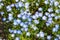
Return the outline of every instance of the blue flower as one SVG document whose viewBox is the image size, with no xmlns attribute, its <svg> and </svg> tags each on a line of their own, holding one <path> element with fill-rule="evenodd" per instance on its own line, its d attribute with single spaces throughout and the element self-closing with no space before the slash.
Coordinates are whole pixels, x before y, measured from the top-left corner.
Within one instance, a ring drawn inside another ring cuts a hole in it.
<svg viewBox="0 0 60 40">
<path fill-rule="evenodd" d="M 8 17 L 8 19 L 10 22 L 13 18 L 14 17 Z"/>
<path fill-rule="evenodd" d="M 17 33 L 20 34 L 22 33 L 21 30 L 17 30 Z"/>
<path fill-rule="evenodd" d="M 27 33 L 28 29 L 29 28 L 24 28 L 24 32 L 25 30 Z"/>
<path fill-rule="evenodd" d="M 48 17 L 44 16 L 43 15 L 42 20 L 47 20 L 47 18 Z"/>
<path fill-rule="evenodd" d="M 47 39 L 50 40 L 51 38 L 50 34 L 49 36 L 48 34 Z"/>
<path fill-rule="evenodd" d="M 38 8 L 38 11 L 42 11 L 43 10 L 40 6 L 40 8 Z"/>
<path fill-rule="evenodd" d="M 21 21 L 20 26 L 23 26 L 25 24 L 22 22 Z"/>
<path fill-rule="evenodd" d="M 38 20 L 34 20 L 35 25 L 36 24 L 39 24 L 39 21 Z"/>
<path fill-rule="evenodd" d="M 6 21 L 6 18 L 1 19 L 4 21 Z"/>
<path fill-rule="evenodd" d="M 20 22 L 22 21 L 18 19 L 16 20 L 18 24 L 22 23 Z"/>
<path fill-rule="evenodd" d="M 15 40 L 20 40 L 20 38 L 18 37 L 16 37 Z"/>
</svg>

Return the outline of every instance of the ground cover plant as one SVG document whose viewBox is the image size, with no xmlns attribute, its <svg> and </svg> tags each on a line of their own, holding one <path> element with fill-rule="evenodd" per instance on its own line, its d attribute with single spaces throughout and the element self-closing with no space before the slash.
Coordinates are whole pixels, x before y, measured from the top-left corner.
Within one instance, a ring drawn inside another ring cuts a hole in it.
<svg viewBox="0 0 60 40">
<path fill-rule="evenodd" d="M 6 28 L 4 28 L 4 32 L 7 39 L 8 40 L 60 40 L 60 0 L 0 0 L 0 25 L 2 21 L 2 25 Z M 0 26 L 1 28 L 1 24 Z"/>
</svg>

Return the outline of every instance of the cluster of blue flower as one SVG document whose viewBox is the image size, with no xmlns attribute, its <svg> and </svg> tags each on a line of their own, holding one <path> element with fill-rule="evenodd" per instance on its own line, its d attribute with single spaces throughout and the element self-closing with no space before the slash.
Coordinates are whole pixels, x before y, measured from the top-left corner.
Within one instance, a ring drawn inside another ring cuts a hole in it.
<svg viewBox="0 0 60 40">
<path fill-rule="evenodd" d="M 54 25 L 54 28 L 52 28 L 52 32 L 54 32 L 54 33 L 57 32 L 59 30 L 59 26 L 60 24 L 57 23 L 55 23 L 55 21 L 54 20 L 57 20 L 60 19 L 60 14 L 59 13 L 60 13 L 60 9 L 59 8 L 60 8 L 59 2 L 55 0 L 46 0 L 44 2 L 45 5 L 48 5 L 49 3 L 50 7 L 47 9 L 47 11 L 45 12 L 43 11 L 43 8 L 41 7 L 38 8 L 38 11 L 36 11 L 34 15 L 32 15 L 32 13 L 31 14 L 29 9 L 29 5 L 31 3 L 27 2 L 27 0 L 21 0 L 20 2 L 19 0 L 15 0 L 16 2 L 15 4 L 11 4 L 11 5 L 6 6 L 6 10 L 8 12 L 8 17 L 6 18 L 6 17 L 3 17 L 3 19 L 2 19 L 4 22 L 8 22 L 9 23 L 10 21 L 13 21 L 13 26 L 15 26 L 16 27 L 18 24 L 21 28 L 20 30 L 12 30 L 12 29 L 9 29 L 9 32 L 14 34 L 11 34 L 12 37 L 14 37 L 15 34 L 22 34 L 23 31 L 25 31 L 26 32 L 26 36 L 30 36 L 32 34 L 28 31 L 29 29 L 29 27 L 32 28 L 35 31 L 39 29 L 36 25 L 40 23 L 40 20 L 42 20 L 42 21 L 46 21 L 46 23 L 45 23 L 48 28 L 52 24 Z M 14 18 L 13 16 L 15 13 L 13 13 L 13 11 L 12 11 L 12 7 L 16 7 L 16 9 L 20 10 L 20 13 L 17 14 L 17 19 Z M 44 39 L 45 33 L 43 32 L 43 28 L 42 31 L 39 31 L 39 33 L 36 34 L 36 35 L 38 38 L 41 37 L 42 39 Z M 0 0 L 0 10 L 2 8 L 2 6 L 4 6 L 4 4 L 1 2 L 2 0 Z M 59 40 L 60 39 L 60 35 L 58 34 L 56 35 L 58 38 L 56 38 L 54 40 Z M 50 40 L 52 37 L 51 35 L 47 35 L 47 39 Z M 0 12 L 0 14 L 3 16 L 6 14 L 2 11 L 2 12 Z M 19 37 L 16 37 L 16 39 L 15 40 L 20 40 L 20 38 Z M 36 3 L 36 6 L 38 6 L 39 4 Z M 55 8 L 55 11 L 53 7 L 53 4 Z M 20 9 L 20 8 L 22 8 Z M 24 8 L 26 8 L 24 9 Z M 7 20 L 7 19 L 9 19 Z M 53 19 L 55 19 L 53 20 Z M 46 30 L 45 30 L 46 31 Z"/>
</svg>

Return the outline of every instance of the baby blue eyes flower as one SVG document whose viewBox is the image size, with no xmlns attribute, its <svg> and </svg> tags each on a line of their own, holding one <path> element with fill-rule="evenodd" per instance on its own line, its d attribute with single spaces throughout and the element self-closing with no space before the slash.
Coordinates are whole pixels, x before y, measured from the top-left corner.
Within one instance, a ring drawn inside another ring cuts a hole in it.
<svg viewBox="0 0 60 40">
<path fill-rule="evenodd" d="M 57 32 L 59 30 L 55 28 L 54 29 L 53 27 L 52 32 Z"/>
<path fill-rule="evenodd" d="M 14 4 L 9 5 L 12 7 L 14 7 Z"/>
<path fill-rule="evenodd" d="M 30 36 L 30 32 L 28 32 L 27 31 L 26 36 Z"/>
<path fill-rule="evenodd" d="M 25 24 L 22 22 L 21 21 L 20 26 L 23 26 Z"/>
<path fill-rule="evenodd" d="M 44 37 L 44 32 L 40 31 L 40 34 L 39 32 L 40 37 Z"/>
<path fill-rule="evenodd" d="M 58 23 L 57 25 L 56 23 L 55 28 L 58 29 L 59 27 Z"/>
<path fill-rule="evenodd" d="M 20 14 L 18 14 L 17 17 L 20 18 L 23 16 Z"/>
<path fill-rule="evenodd" d="M 28 25 L 26 24 L 24 24 L 23 27 L 24 28 L 28 27 Z"/>
<path fill-rule="evenodd" d="M 59 4 L 58 0 L 57 2 L 56 0 L 54 3 L 54 6 L 58 6 Z"/>
<path fill-rule="evenodd" d="M 8 19 L 10 22 L 13 18 L 14 17 L 8 17 Z"/>
<path fill-rule="evenodd" d="M 39 24 L 39 21 L 38 20 L 34 20 L 35 25 L 36 24 Z"/>
<path fill-rule="evenodd" d="M 28 29 L 28 28 L 24 28 L 24 29 L 27 33 Z"/>
<path fill-rule="evenodd" d="M 43 15 L 43 13 L 39 13 L 39 17 L 42 17 Z"/>
<path fill-rule="evenodd" d="M 24 15 L 25 16 L 22 16 L 23 21 L 24 20 L 28 18 Z"/>
<path fill-rule="evenodd" d="M 4 12 L 0 12 L 3 17 Z"/>
<path fill-rule="evenodd" d="M 23 33 L 19 30 L 17 30 L 17 33 L 19 34 Z"/>
<path fill-rule="evenodd" d="M 58 9 L 54 11 L 57 13 L 59 13 L 59 9 Z"/>
<path fill-rule="evenodd" d="M 15 0 L 17 2 L 20 0 Z"/>
<path fill-rule="evenodd" d="M 25 8 L 29 8 L 29 3 L 27 1 L 25 4 Z"/>
<path fill-rule="evenodd" d="M 20 38 L 18 37 L 16 37 L 15 40 L 20 40 Z"/>
<path fill-rule="evenodd" d="M 48 17 L 44 16 L 43 15 L 42 20 L 47 20 L 47 18 Z"/>
<path fill-rule="evenodd" d="M 16 20 L 18 24 L 22 23 L 20 22 L 22 21 L 18 19 Z"/>
<path fill-rule="evenodd" d="M 56 21 L 58 19 L 60 18 L 57 16 L 55 16 Z"/>
<path fill-rule="evenodd" d="M 8 14 L 9 18 L 10 17 L 14 16 L 12 14 Z"/>
<path fill-rule="evenodd" d="M 50 14 L 47 12 L 45 12 L 45 15 L 48 16 Z"/>
<path fill-rule="evenodd" d="M 7 19 L 5 18 L 1 19 L 4 21 Z"/>
<path fill-rule="evenodd" d="M 38 8 L 38 11 L 42 11 L 43 10 L 40 6 L 40 8 Z"/>
<path fill-rule="evenodd" d="M 49 4 L 49 2 L 48 1 L 44 1 L 45 4 Z"/>
<path fill-rule="evenodd" d="M 21 2 L 18 3 L 19 7 L 21 7 L 25 5 Z"/>
<path fill-rule="evenodd" d="M 53 12 L 53 10 L 54 9 L 50 8 L 49 7 L 48 12 Z"/>
<path fill-rule="evenodd" d="M 12 10 L 11 6 L 7 6 L 6 8 L 8 12 Z"/>
<path fill-rule="evenodd" d="M 48 37 L 47 35 L 47 39 L 50 40 L 51 38 L 50 34 Z"/>
<path fill-rule="evenodd" d="M 49 26 L 51 24 L 47 22 L 46 25 L 47 26 Z"/>
</svg>

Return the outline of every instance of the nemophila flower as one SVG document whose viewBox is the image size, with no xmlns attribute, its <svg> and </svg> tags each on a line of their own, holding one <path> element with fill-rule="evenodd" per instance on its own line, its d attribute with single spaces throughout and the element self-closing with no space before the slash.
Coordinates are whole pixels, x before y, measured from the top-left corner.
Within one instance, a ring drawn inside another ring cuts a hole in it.
<svg viewBox="0 0 60 40">
<path fill-rule="evenodd" d="M 31 22 L 32 20 L 32 18 L 28 18 L 28 21 Z"/>
<path fill-rule="evenodd" d="M 10 5 L 8 5 L 7 7 L 6 5 L 7 12 L 11 11 L 12 9 Z"/>
<path fill-rule="evenodd" d="M 24 6 L 23 2 L 19 1 L 21 2 L 18 2 L 19 7 L 20 7 Z"/>
<path fill-rule="evenodd" d="M 39 13 L 38 16 L 41 17 L 43 16 L 43 13 Z"/>
<path fill-rule="evenodd" d="M 21 30 L 17 30 L 17 33 L 20 34 L 22 33 Z"/>
<path fill-rule="evenodd" d="M 24 28 L 28 27 L 28 25 L 26 24 L 24 24 L 23 27 Z"/>
<path fill-rule="evenodd" d="M 54 22 L 51 20 L 46 21 L 51 24 Z"/>
<path fill-rule="evenodd" d="M 57 23 L 55 26 L 56 29 L 59 29 L 59 25 Z"/>
<path fill-rule="evenodd" d="M 52 12 L 51 17 L 55 17 L 55 13 L 54 15 Z"/>
<path fill-rule="evenodd" d="M 40 37 L 40 35 L 38 34 L 35 35 L 38 37 Z"/>
<path fill-rule="evenodd" d="M 27 1 L 25 4 L 25 8 L 29 8 L 29 3 Z"/>
<path fill-rule="evenodd" d="M 14 7 L 15 4 L 12 4 L 9 6 Z"/>
<path fill-rule="evenodd" d="M 14 6 L 18 9 L 19 7 L 18 3 L 17 2 Z"/>
<path fill-rule="evenodd" d="M 51 35 L 48 35 L 47 38 L 49 40 L 52 38 Z"/>
<path fill-rule="evenodd" d="M 4 4 L 2 3 L 0 3 L 1 6 L 4 6 Z"/>
<path fill-rule="evenodd" d="M 13 30 L 15 31 L 12 33 L 16 34 L 17 32 L 17 30 Z"/>
<path fill-rule="evenodd" d="M 37 27 L 35 26 L 32 28 L 35 30 L 37 30 Z"/>
<path fill-rule="evenodd" d="M 59 13 L 60 10 L 58 9 L 54 11 L 57 13 Z"/>
<path fill-rule="evenodd" d="M 22 20 L 18 19 L 16 20 L 19 25 L 21 22 L 21 21 Z"/>
<path fill-rule="evenodd" d="M 39 15 L 37 12 L 35 15 L 38 19 Z"/>
<path fill-rule="evenodd" d="M 26 32 L 26 36 L 30 36 L 30 32 Z"/>
<path fill-rule="evenodd" d="M 48 8 L 48 12 L 53 12 L 53 9 L 52 8 Z"/>
<path fill-rule="evenodd" d="M 12 33 L 15 31 L 10 29 L 9 28 L 9 32 Z"/>
<path fill-rule="evenodd" d="M 0 0 L 1 3 L 2 0 Z"/>
<path fill-rule="evenodd" d="M 36 24 L 39 24 L 39 21 L 38 20 L 34 20 L 35 25 Z"/>
<path fill-rule="evenodd" d="M 20 14 L 18 14 L 17 17 L 20 18 L 23 16 Z"/>
<path fill-rule="evenodd" d="M 20 38 L 18 37 L 16 37 L 15 40 L 20 40 Z"/>
<path fill-rule="evenodd" d="M 28 29 L 27 27 L 23 29 L 25 30 L 23 31 L 26 31 L 27 33 Z"/>
<path fill-rule="evenodd" d="M 54 29 L 53 27 L 52 32 L 57 32 L 58 31 L 55 27 Z"/>
<path fill-rule="evenodd" d="M 23 26 L 25 24 L 22 22 L 21 21 L 20 26 Z"/>
<path fill-rule="evenodd" d="M 49 3 L 47 0 L 43 2 L 46 4 L 50 4 Z"/>
<path fill-rule="evenodd" d="M 11 34 L 11 37 L 14 37 L 15 35 L 16 34 Z"/>
<path fill-rule="evenodd" d="M 8 19 L 10 22 L 13 18 L 14 17 L 8 17 Z"/>
<path fill-rule="evenodd" d="M 48 18 L 49 21 L 53 20 L 52 19 L 52 17 Z"/>
<path fill-rule="evenodd" d="M 48 17 L 51 17 L 51 14 L 49 14 Z"/>
<path fill-rule="evenodd" d="M 58 0 L 57 2 L 56 0 L 54 3 L 54 6 L 58 6 L 59 4 Z"/>
<path fill-rule="evenodd" d="M 47 18 L 48 17 L 44 16 L 43 15 L 42 20 L 47 20 Z"/>
<path fill-rule="evenodd" d="M 48 16 L 50 14 L 47 12 L 45 12 L 45 15 Z"/>
<path fill-rule="evenodd" d="M 15 21 L 14 20 L 13 25 L 18 25 L 17 21 Z"/>
<path fill-rule="evenodd" d="M 33 19 L 37 19 L 37 18 L 34 14 L 32 17 Z"/>
<path fill-rule="evenodd" d="M 40 37 L 44 37 L 44 32 L 40 31 L 39 33 Z"/>
<path fill-rule="evenodd" d="M 22 17 L 23 20 L 27 19 L 27 18 L 24 14 Z"/>
<path fill-rule="evenodd" d="M 6 21 L 6 18 L 2 18 L 3 21 Z"/>
<path fill-rule="evenodd" d="M 4 12 L 0 12 L 3 17 Z"/>
<path fill-rule="evenodd" d="M 46 25 L 47 26 L 49 26 L 51 24 L 47 22 Z"/>
<path fill-rule="evenodd" d="M 38 11 L 42 11 L 43 10 L 40 6 L 40 8 L 38 8 Z"/>
<path fill-rule="evenodd" d="M 17 2 L 20 0 L 15 0 Z"/>
<path fill-rule="evenodd" d="M 60 18 L 57 16 L 54 17 L 56 20 Z"/>
<path fill-rule="evenodd" d="M 9 12 L 8 16 L 11 17 L 14 15 L 10 13 Z"/>
</svg>

